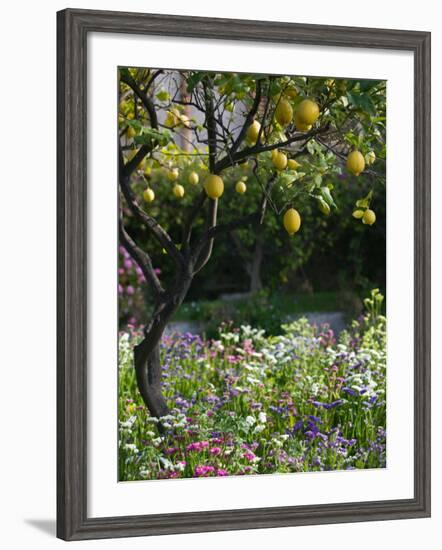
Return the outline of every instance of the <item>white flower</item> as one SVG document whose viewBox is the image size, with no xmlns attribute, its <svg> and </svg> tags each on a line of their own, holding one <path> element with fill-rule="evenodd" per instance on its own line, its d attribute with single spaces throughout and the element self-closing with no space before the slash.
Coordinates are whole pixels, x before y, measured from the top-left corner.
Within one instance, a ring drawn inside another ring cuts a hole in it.
<svg viewBox="0 0 442 550">
<path fill-rule="evenodd" d="M 125 444 L 124 448 L 129 451 L 134 453 L 138 453 L 139 451 L 135 444 L 132 444 L 128 443 L 126 444 Z"/>
<path fill-rule="evenodd" d="M 259 421 L 261 424 L 265 424 L 267 422 L 267 418 L 266 413 L 261 411 L 258 416 Z"/>
<path fill-rule="evenodd" d="M 121 422 L 120 423 L 120 427 L 123 428 L 127 429 L 131 429 L 136 420 L 136 416 L 131 416 L 128 420 Z"/>
<path fill-rule="evenodd" d="M 254 425 L 256 421 L 254 417 L 250 416 L 247 416 L 245 419 L 245 423 L 250 427 Z"/>
<path fill-rule="evenodd" d="M 265 430 L 265 425 L 261 424 L 257 425 L 254 429 L 254 433 L 260 433 Z"/>
</svg>

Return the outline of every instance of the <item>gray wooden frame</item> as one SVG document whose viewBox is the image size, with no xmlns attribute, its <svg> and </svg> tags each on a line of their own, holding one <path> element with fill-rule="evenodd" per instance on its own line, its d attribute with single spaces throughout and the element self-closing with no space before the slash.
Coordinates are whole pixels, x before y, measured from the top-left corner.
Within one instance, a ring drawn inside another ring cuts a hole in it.
<svg viewBox="0 0 442 550">
<path fill-rule="evenodd" d="M 152 535 L 349 522 L 427 517 L 430 513 L 430 33 L 409 31 L 326 26 L 270 22 L 67 9 L 57 13 L 57 124 L 57 193 L 57 297 L 58 301 L 57 334 L 57 536 L 66 540 Z M 87 96 L 87 36 L 89 32 L 104 32 L 284 43 L 370 48 L 411 51 L 414 55 L 415 170 L 414 177 L 415 202 L 414 331 L 415 354 L 414 359 L 414 498 L 399 500 L 181 513 L 93 518 L 87 517 L 87 269 L 87 160 L 86 151 L 87 131 L 86 118 Z"/>
</svg>

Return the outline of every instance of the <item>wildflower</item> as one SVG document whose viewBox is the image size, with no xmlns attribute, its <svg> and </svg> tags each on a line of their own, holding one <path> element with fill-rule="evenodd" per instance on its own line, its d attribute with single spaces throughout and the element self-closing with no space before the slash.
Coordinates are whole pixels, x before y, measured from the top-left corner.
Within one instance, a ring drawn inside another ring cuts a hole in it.
<svg viewBox="0 0 442 550">
<path fill-rule="evenodd" d="M 221 452 L 221 448 L 219 447 L 212 447 L 209 451 L 210 454 L 214 456 L 216 456 L 220 454 Z"/>
<path fill-rule="evenodd" d="M 124 448 L 130 452 L 134 453 L 135 454 L 139 452 L 139 451 L 136 445 L 134 444 L 128 443 L 124 445 Z"/>
<path fill-rule="evenodd" d="M 245 419 L 245 423 L 250 427 L 252 427 L 255 423 L 256 422 L 255 418 L 251 416 L 247 416 Z"/>
<path fill-rule="evenodd" d="M 200 465 L 195 467 L 195 472 L 194 470 L 195 477 L 206 477 L 211 474 L 215 472 L 215 468 L 213 466 L 207 465 Z"/>
</svg>

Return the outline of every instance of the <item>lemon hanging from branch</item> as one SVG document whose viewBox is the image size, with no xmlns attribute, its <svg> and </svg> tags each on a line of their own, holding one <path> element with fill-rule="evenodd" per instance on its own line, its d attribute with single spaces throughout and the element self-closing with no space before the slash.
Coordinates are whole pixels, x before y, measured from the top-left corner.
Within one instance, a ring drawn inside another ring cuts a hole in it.
<svg viewBox="0 0 442 550">
<path fill-rule="evenodd" d="M 309 99 L 304 99 L 299 105 L 296 113 L 299 123 L 306 125 L 312 125 L 316 122 L 319 117 L 320 112 L 319 107 L 316 102 Z"/>
<path fill-rule="evenodd" d="M 301 164 L 299 163 L 294 159 L 289 159 L 287 165 L 287 167 L 291 170 L 296 170 L 301 167 Z"/>
<path fill-rule="evenodd" d="M 155 194 L 153 190 L 149 188 L 148 188 L 144 191 L 143 196 L 144 200 L 149 203 L 154 201 L 155 197 Z"/>
<path fill-rule="evenodd" d="M 181 198 L 184 196 L 185 192 L 184 188 L 182 185 L 176 184 L 173 188 L 173 194 L 174 194 L 176 198 Z"/>
<path fill-rule="evenodd" d="M 247 188 L 246 184 L 242 181 L 239 181 L 236 183 L 235 190 L 238 194 L 243 194 L 246 192 Z"/>
<path fill-rule="evenodd" d="M 284 153 L 280 152 L 275 153 L 277 154 L 272 155 L 272 161 L 275 168 L 279 171 L 285 170 L 287 166 L 287 161 L 288 163 L 287 157 Z"/>
<path fill-rule="evenodd" d="M 278 104 L 275 110 L 275 118 L 278 123 L 282 126 L 286 126 L 292 121 L 293 117 L 293 109 L 289 101 L 285 99 L 281 99 Z"/>
<path fill-rule="evenodd" d="M 257 143 L 261 127 L 260 123 L 256 120 L 254 120 L 247 130 L 246 137 L 246 141 L 247 141 L 249 145 L 254 145 Z"/>
<path fill-rule="evenodd" d="M 208 197 L 215 200 L 221 197 L 224 191 L 224 183 L 221 177 L 217 175 L 213 174 L 209 174 L 206 179 L 204 185 L 205 190 Z"/>
<path fill-rule="evenodd" d="M 361 172 L 365 169 L 365 160 L 363 155 L 358 150 L 354 150 L 348 155 L 346 165 L 349 172 L 356 176 L 359 176 Z"/>
<path fill-rule="evenodd" d="M 295 126 L 298 131 L 303 132 L 309 131 L 312 127 L 312 125 L 310 124 L 303 123 L 298 114 L 299 113 L 296 113 L 294 119 Z"/>
<path fill-rule="evenodd" d="M 193 171 L 189 174 L 188 179 L 189 184 L 193 185 L 197 185 L 199 182 L 199 174 Z"/>
<path fill-rule="evenodd" d="M 167 177 L 170 182 L 173 182 L 177 180 L 179 176 L 179 172 L 178 168 L 173 168 L 173 169 L 168 171 L 167 173 Z"/>
<path fill-rule="evenodd" d="M 301 224 L 301 218 L 299 212 L 293 208 L 289 208 L 285 213 L 283 219 L 284 228 L 285 228 L 289 235 L 292 235 L 299 231 Z"/>
<path fill-rule="evenodd" d="M 376 216 L 374 211 L 370 209 L 367 209 L 364 213 L 362 217 L 362 223 L 370 226 L 374 224 L 376 220 Z"/>
</svg>

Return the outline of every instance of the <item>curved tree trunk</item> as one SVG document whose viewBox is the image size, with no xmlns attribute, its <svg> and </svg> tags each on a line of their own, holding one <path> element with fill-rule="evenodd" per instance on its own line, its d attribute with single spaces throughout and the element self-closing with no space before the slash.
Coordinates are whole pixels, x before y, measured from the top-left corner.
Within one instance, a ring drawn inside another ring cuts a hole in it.
<svg viewBox="0 0 442 550">
<path fill-rule="evenodd" d="M 134 352 L 135 360 L 135 369 L 138 388 L 142 397 L 152 416 L 159 418 L 168 414 L 169 410 L 161 390 L 161 377 L 162 375 L 160 357 L 160 348 L 158 343 L 146 358 L 141 354 L 137 352 L 137 347 Z"/>
<path fill-rule="evenodd" d="M 167 324 L 182 303 L 188 291 L 192 278 L 191 274 L 179 278 L 173 294 L 162 300 L 158 303 L 151 322 L 145 330 L 145 337 L 134 349 L 134 363 L 138 388 L 143 399 L 152 416 L 160 418 L 168 414 L 169 410 L 161 388 L 162 371 L 160 355 L 160 343 Z"/>
</svg>

